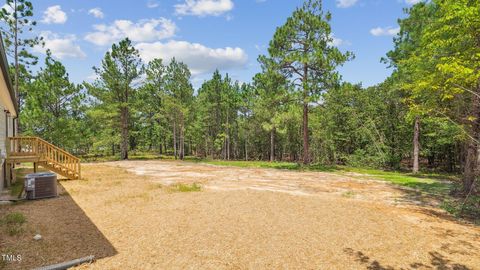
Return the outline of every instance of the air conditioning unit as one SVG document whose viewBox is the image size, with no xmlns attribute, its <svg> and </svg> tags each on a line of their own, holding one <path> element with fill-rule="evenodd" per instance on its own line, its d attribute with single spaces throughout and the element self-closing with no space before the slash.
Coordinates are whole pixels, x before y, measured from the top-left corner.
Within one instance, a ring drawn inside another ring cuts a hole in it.
<svg viewBox="0 0 480 270">
<path fill-rule="evenodd" d="M 29 174 L 25 176 L 25 185 L 26 198 L 30 200 L 54 197 L 58 196 L 57 187 L 57 175 L 53 173 L 47 172 L 42 173 L 37 173 Z"/>
</svg>

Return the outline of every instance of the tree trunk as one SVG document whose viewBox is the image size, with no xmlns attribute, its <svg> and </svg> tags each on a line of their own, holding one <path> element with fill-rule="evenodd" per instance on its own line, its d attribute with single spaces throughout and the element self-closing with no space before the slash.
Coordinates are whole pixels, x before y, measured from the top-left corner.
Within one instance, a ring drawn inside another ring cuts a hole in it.
<svg viewBox="0 0 480 270">
<path fill-rule="evenodd" d="M 205 137 L 205 149 L 204 158 L 208 158 L 209 149 L 208 146 L 208 142 L 207 137 L 208 139 L 208 134 L 206 134 Z"/>
<path fill-rule="evenodd" d="M 180 154 L 180 159 L 183 160 L 184 158 L 185 151 L 184 138 L 184 128 L 183 119 L 182 117 L 181 122 L 182 122 L 180 128 L 180 151 L 179 156 Z"/>
<path fill-rule="evenodd" d="M 469 193 L 471 189 L 473 189 L 474 182 L 477 176 L 477 143 L 476 143 L 471 140 L 469 141 L 467 148 L 466 158 L 463 179 L 463 190 L 465 193 Z"/>
<path fill-rule="evenodd" d="M 229 160 L 230 160 L 230 134 L 229 119 L 229 115 L 227 112 L 226 127 L 226 137 L 225 141 L 226 145 L 225 144 L 226 150 L 226 159 Z"/>
<path fill-rule="evenodd" d="M 478 147 L 477 156 L 477 169 L 480 170 L 480 147 Z"/>
<path fill-rule="evenodd" d="M 168 151 L 167 148 L 168 150 L 167 139 L 165 135 L 162 140 L 163 141 L 162 146 L 163 146 L 163 150 L 162 152 L 167 155 L 168 155 Z"/>
<path fill-rule="evenodd" d="M 479 99 L 480 91 L 480 79 L 477 85 L 476 95 L 473 95 L 472 102 L 471 116 L 475 117 L 471 125 L 471 137 L 468 143 L 467 147 L 463 180 L 463 190 L 466 194 L 475 189 L 475 181 L 478 176 L 478 157 L 479 145 L 478 141 L 480 137 L 480 97 Z"/>
<path fill-rule="evenodd" d="M 230 142 L 230 138 L 228 134 L 227 135 L 226 146 L 226 150 L 227 160 L 230 160 L 230 147 L 231 143 Z"/>
<path fill-rule="evenodd" d="M 176 123 L 174 119 L 173 124 L 173 141 L 174 155 L 175 161 L 177 158 L 177 146 L 176 129 Z"/>
<path fill-rule="evenodd" d="M 270 162 L 274 162 L 275 160 L 275 134 L 276 130 L 275 127 L 273 127 L 270 133 Z"/>
<path fill-rule="evenodd" d="M 14 90 L 17 103 L 18 107 L 18 111 L 16 121 L 17 122 L 16 129 L 17 129 L 16 133 L 20 135 L 21 129 L 20 113 L 21 107 L 21 103 L 19 89 L 19 68 L 18 37 L 18 20 L 19 19 L 15 18 L 14 37 L 14 60 L 15 64 L 14 85 Z M 13 11 L 16 15 L 17 11 L 17 0 L 15 0 L 14 3 L 14 11 Z"/>
<path fill-rule="evenodd" d="M 121 109 L 121 159 L 124 160 L 128 159 L 128 149 L 129 141 L 128 120 L 128 107 L 122 106 Z"/>
<path fill-rule="evenodd" d="M 308 96 L 308 65 L 304 63 L 303 70 L 303 76 L 302 80 L 303 86 L 303 163 L 305 164 L 309 164 L 310 162 L 309 147 L 309 139 L 308 116 L 309 111 Z M 306 48 L 304 48 L 304 51 L 306 51 Z"/>
<path fill-rule="evenodd" d="M 153 139 L 152 141 L 153 135 L 153 125 L 151 125 L 149 129 L 149 136 L 148 147 L 148 151 L 152 151 L 153 145 Z"/>
<path fill-rule="evenodd" d="M 303 163 L 305 164 L 309 164 L 310 162 L 309 149 L 309 138 L 308 119 L 308 105 L 307 101 L 304 101 L 303 108 Z"/>
<path fill-rule="evenodd" d="M 246 133 L 245 140 L 245 161 L 248 161 L 248 136 Z"/>
<path fill-rule="evenodd" d="M 419 140 L 420 130 L 420 120 L 419 116 L 416 116 L 415 119 L 414 127 L 413 144 L 413 167 L 412 172 L 415 174 L 419 172 L 419 160 L 420 144 Z"/>
<path fill-rule="evenodd" d="M 188 148 L 187 155 L 193 156 L 195 151 L 194 148 L 191 136 L 189 138 Z"/>
</svg>

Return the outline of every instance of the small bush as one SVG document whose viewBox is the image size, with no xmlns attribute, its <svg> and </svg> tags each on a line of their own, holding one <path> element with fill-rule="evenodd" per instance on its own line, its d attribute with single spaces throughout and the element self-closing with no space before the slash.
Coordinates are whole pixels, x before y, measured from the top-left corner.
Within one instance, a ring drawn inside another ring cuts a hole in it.
<svg viewBox="0 0 480 270">
<path fill-rule="evenodd" d="M 0 220 L 0 224 L 6 227 L 5 228 L 5 229 L 10 236 L 13 236 L 23 232 L 23 226 L 26 222 L 26 218 L 25 217 L 22 213 L 17 212 L 13 212 L 9 214 L 8 214 Z"/>
</svg>

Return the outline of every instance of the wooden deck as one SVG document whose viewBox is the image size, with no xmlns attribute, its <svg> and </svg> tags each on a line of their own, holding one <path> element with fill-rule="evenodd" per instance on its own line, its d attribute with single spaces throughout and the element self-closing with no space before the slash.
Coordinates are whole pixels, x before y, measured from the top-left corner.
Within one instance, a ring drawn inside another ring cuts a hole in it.
<svg viewBox="0 0 480 270">
<path fill-rule="evenodd" d="M 60 148 L 38 137 L 8 137 L 6 145 L 7 151 L 7 156 L 6 161 L 7 167 L 11 168 L 13 164 L 30 162 L 34 163 L 35 170 L 40 165 L 46 169 L 61 175 L 70 179 L 77 179 L 81 178 L 81 170 L 80 159 Z M 10 170 L 8 168 L 7 174 Z"/>
</svg>

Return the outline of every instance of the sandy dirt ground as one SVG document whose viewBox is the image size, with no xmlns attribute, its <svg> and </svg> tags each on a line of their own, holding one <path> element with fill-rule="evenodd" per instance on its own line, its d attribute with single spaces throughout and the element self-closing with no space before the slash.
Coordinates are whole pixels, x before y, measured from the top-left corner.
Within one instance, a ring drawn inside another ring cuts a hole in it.
<svg viewBox="0 0 480 270">
<path fill-rule="evenodd" d="M 429 206 L 410 192 L 384 182 L 328 173 L 222 167 L 203 164 L 157 161 L 123 161 L 83 165 L 84 180 L 60 182 L 64 190 L 59 198 L 24 203 L 13 206 L 0 206 L 0 217 L 8 212 L 17 211 L 26 214 L 28 222 L 22 235 L 11 237 L 0 231 L 0 253 L 22 254 L 22 261 L 2 265 L 7 269 L 24 269 L 68 260 L 92 254 L 98 258 L 95 263 L 78 267 L 80 269 L 480 269 L 480 228 L 453 220 L 443 213 Z M 172 183 L 195 183 L 202 184 L 202 191 L 185 193 L 171 191 L 167 186 Z M 35 233 L 42 233 L 43 239 L 37 242 L 32 239 Z"/>
</svg>

